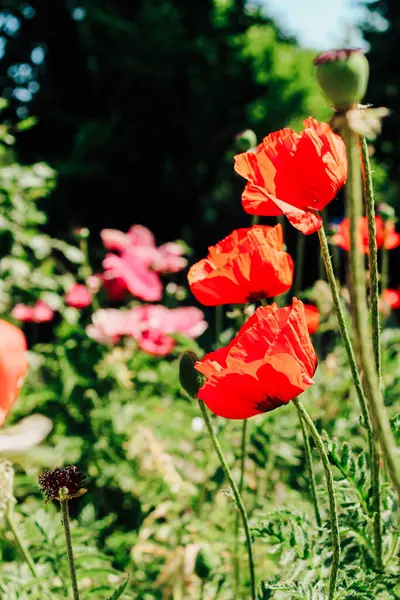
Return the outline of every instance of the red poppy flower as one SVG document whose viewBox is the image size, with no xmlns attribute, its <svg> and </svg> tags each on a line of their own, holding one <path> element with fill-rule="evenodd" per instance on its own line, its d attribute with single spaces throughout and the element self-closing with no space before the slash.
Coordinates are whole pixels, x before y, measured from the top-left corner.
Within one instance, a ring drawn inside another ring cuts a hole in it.
<svg viewBox="0 0 400 600">
<path fill-rule="evenodd" d="M 25 338 L 22 332 L 15 326 L 3 320 L 0 320 L 0 426 L 2 425 L 12 405 L 17 398 L 22 381 L 28 367 L 26 356 L 27 347 Z"/>
<path fill-rule="evenodd" d="M 395 224 L 391 221 L 384 222 L 381 216 L 375 216 L 376 234 L 376 240 L 378 249 L 384 247 L 387 249 L 393 249 L 400 245 L 400 235 L 395 230 Z M 340 223 L 338 231 L 331 239 L 332 242 L 347 251 L 350 251 L 350 223 L 348 218 L 344 218 Z M 360 219 L 358 228 L 359 242 L 359 248 L 362 253 L 369 254 L 368 233 L 368 218 L 364 216 Z"/>
<path fill-rule="evenodd" d="M 238 304 L 278 295 L 286 291 L 291 287 L 293 278 L 293 261 L 289 254 L 284 251 L 282 227 L 278 224 L 276 227 L 256 226 L 235 230 L 215 246 L 209 248 L 209 253 L 208 257 L 193 265 L 188 274 L 188 279 L 191 290 L 199 302 L 205 305 L 211 306 L 230 303 Z"/>
<path fill-rule="evenodd" d="M 257 215 L 274 216 L 285 214 L 294 227 L 306 234 L 310 234 L 322 227 L 322 218 L 314 211 L 321 211 L 337 194 L 347 180 L 347 162 L 345 146 L 341 137 L 333 133 L 329 125 L 310 118 L 304 121 L 305 130 L 299 134 L 288 128 L 275 132 L 266 137 L 254 153 L 245 153 L 235 156 L 235 170 L 248 181 L 242 196 L 243 207 L 246 212 Z"/>
<path fill-rule="evenodd" d="M 400 288 L 396 289 L 385 289 L 382 294 L 381 301 L 393 310 L 400 308 Z M 383 309 L 382 305 L 380 308 Z"/>
<path fill-rule="evenodd" d="M 243 325 L 238 334 L 227 346 L 209 354 L 195 364 L 195 368 L 206 376 L 206 380 L 197 395 L 215 414 L 232 419 L 243 419 L 272 410 L 292 400 L 314 383 L 312 377 L 317 367 L 317 358 L 307 328 L 306 319 L 302 302 L 294 297 L 292 307 L 278 308 L 276 304 L 258 308 L 252 317 Z"/>
<path fill-rule="evenodd" d="M 320 322 L 320 313 L 318 309 L 315 305 L 307 304 L 303 304 L 304 308 L 306 319 L 307 326 L 309 334 L 314 334 L 317 330 L 319 326 Z"/>
</svg>

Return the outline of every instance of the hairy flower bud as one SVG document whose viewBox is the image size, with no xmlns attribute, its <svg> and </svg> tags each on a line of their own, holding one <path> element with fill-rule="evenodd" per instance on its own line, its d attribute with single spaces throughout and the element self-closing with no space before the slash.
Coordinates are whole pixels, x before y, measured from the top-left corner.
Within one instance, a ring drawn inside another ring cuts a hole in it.
<svg viewBox="0 0 400 600">
<path fill-rule="evenodd" d="M 199 389 L 201 388 L 204 382 L 204 376 L 199 373 L 195 368 L 195 365 L 198 359 L 195 353 L 191 351 L 186 351 L 181 355 L 179 363 L 179 377 L 181 385 L 186 392 L 192 397 L 196 397 Z"/>
</svg>

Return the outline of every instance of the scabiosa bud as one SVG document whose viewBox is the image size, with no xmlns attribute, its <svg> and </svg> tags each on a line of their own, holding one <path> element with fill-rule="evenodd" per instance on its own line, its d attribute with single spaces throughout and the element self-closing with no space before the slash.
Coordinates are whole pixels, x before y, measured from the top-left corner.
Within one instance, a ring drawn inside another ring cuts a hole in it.
<svg viewBox="0 0 400 600">
<path fill-rule="evenodd" d="M 202 386 L 204 382 L 204 377 L 193 367 L 199 359 L 193 351 L 186 351 L 181 356 L 179 363 L 179 375 L 180 383 L 184 390 L 192 397 L 196 397 L 198 391 Z"/>
<path fill-rule="evenodd" d="M 238 152 L 245 152 L 250 151 L 257 146 L 257 137 L 254 131 L 249 129 L 247 129 L 236 135 L 235 140 L 235 147 Z"/>
<path fill-rule="evenodd" d="M 77 466 L 69 465 L 68 466 L 51 470 L 45 470 L 39 478 L 39 486 L 47 501 L 48 502 L 54 499 L 61 500 L 76 498 L 81 496 L 87 491 L 85 487 L 86 482 L 86 478 Z"/>
<path fill-rule="evenodd" d="M 361 49 L 340 49 L 325 52 L 319 55 L 314 61 L 317 79 L 322 89 L 327 97 L 333 104 L 336 110 L 347 110 L 357 105 L 363 98 L 365 94 L 368 82 L 369 72 L 369 64 L 367 59 Z"/>
</svg>

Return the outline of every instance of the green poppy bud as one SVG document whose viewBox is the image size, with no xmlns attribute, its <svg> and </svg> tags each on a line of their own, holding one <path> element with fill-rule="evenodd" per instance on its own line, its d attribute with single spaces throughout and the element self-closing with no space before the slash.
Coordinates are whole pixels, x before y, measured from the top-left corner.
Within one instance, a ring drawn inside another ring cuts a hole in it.
<svg viewBox="0 0 400 600">
<path fill-rule="evenodd" d="M 361 49 L 342 49 L 328 51 L 319 55 L 314 61 L 317 79 L 321 87 L 328 99 L 332 102 L 335 109 L 340 110 L 346 110 L 357 105 L 363 98 L 367 88 L 369 73 L 369 64 L 367 59 Z"/>
<path fill-rule="evenodd" d="M 208 546 L 203 546 L 199 551 L 196 557 L 194 570 L 197 576 L 203 580 L 208 579 L 216 567 L 217 566 L 217 562 L 216 558 Z"/>
<path fill-rule="evenodd" d="M 191 351 L 186 351 L 180 356 L 179 367 L 179 375 L 180 383 L 184 390 L 192 397 L 197 397 L 197 393 L 204 383 L 204 376 L 196 370 L 194 366 L 198 359 L 195 353 Z"/>
<path fill-rule="evenodd" d="M 236 135 L 235 142 L 236 150 L 239 152 L 246 152 L 256 147 L 257 145 L 257 137 L 254 131 L 250 130 L 251 129 L 247 129 Z"/>
</svg>

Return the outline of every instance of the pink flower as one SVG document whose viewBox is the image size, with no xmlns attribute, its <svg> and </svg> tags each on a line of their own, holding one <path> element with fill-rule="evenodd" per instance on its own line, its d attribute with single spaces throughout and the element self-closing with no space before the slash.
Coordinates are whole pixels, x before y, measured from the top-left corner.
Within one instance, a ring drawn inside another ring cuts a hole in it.
<svg viewBox="0 0 400 600">
<path fill-rule="evenodd" d="M 111 280 L 119 278 L 129 292 L 141 299 L 147 301 L 156 301 L 161 299 L 162 295 L 162 284 L 158 276 L 155 272 L 149 270 L 145 263 L 142 259 L 137 257 L 131 249 L 127 249 L 119 256 L 112 254 L 108 254 L 102 263 L 105 270 L 104 278 Z"/>
<path fill-rule="evenodd" d="M 136 340 L 140 348 L 153 354 L 161 354 L 166 348 L 170 348 L 166 353 L 173 348 L 173 340 L 169 336 L 179 332 L 191 338 L 195 338 L 203 333 L 207 327 L 202 311 L 194 307 L 185 307 L 174 309 L 169 309 L 161 305 L 142 305 L 129 310 L 106 309 L 97 311 L 92 318 L 92 324 L 87 329 L 87 334 L 94 339 L 101 343 L 116 344 L 122 336 L 129 336 Z M 169 340 L 168 344 L 165 338 Z"/>
<path fill-rule="evenodd" d="M 27 306 L 21 303 L 15 305 L 11 313 L 12 317 L 18 320 L 26 322 L 33 322 L 38 323 L 51 321 L 54 316 L 54 310 L 45 302 L 39 299 L 34 306 Z"/>
<path fill-rule="evenodd" d="M 92 324 L 87 327 L 86 331 L 89 337 L 103 344 L 114 344 L 118 342 L 121 336 L 127 335 L 136 338 L 140 335 L 140 329 L 137 317 L 130 311 L 124 311 L 116 309 L 100 309 L 92 315 Z"/>
<path fill-rule="evenodd" d="M 184 250 L 182 246 L 177 243 L 169 242 L 158 247 L 153 266 L 154 270 L 160 273 L 174 273 L 179 271 L 186 267 L 187 263 L 187 259 L 183 258 Z"/>
<path fill-rule="evenodd" d="M 154 330 L 146 330 L 142 332 L 142 333 L 138 343 L 139 347 L 148 354 L 160 356 L 164 356 L 170 353 L 174 347 L 175 341 L 171 338 L 161 332 Z"/>
<path fill-rule="evenodd" d="M 90 293 L 92 294 L 96 294 L 100 289 L 103 283 L 103 278 L 102 274 L 93 274 L 88 277 L 86 281 L 87 287 Z"/>
<path fill-rule="evenodd" d="M 92 301 L 92 296 L 90 292 L 87 287 L 81 284 L 74 284 L 68 291 L 65 297 L 65 301 L 67 305 L 75 308 L 80 309 L 84 308 L 90 305 Z"/>
</svg>

